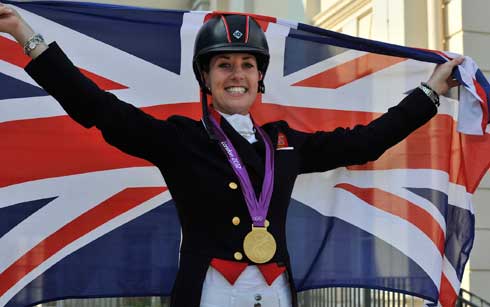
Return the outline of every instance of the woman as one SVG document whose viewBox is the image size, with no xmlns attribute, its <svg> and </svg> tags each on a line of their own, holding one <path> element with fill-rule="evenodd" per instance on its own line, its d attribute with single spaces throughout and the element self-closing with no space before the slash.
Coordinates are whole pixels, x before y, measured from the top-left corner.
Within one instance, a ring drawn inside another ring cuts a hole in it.
<svg viewBox="0 0 490 307">
<path fill-rule="evenodd" d="M 435 115 L 439 104 L 438 95 L 445 93 L 454 83 L 449 81 L 452 69 L 463 61 L 459 58 L 437 67 L 427 83 L 423 84 L 385 114 L 366 126 L 310 134 L 292 130 L 284 120 L 259 127 L 252 121 L 249 112 L 258 92 L 265 92 L 264 78 L 270 60 L 266 37 L 254 19 L 243 15 L 217 15 L 204 24 L 196 38 L 193 67 L 203 95 L 203 122 L 180 116 L 172 116 L 164 121 L 155 119 L 109 93 L 102 91 L 76 69 L 56 44 L 46 45 L 12 8 L 0 4 L 0 31 L 11 34 L 33 59 L 25 69 L 47 92 L 57 99 L 71 117 L 85 127 L 95 126 L 102 131 L 105 141 L 127 153 L 146 159 L 158 167 L 163 175 L 177 207 L 183 235 L 179 270 L 172 294 L 172 306 L 297 306 L 296 296 L 286 244 L 285 229 L 286 215 L 294 182 L 298 174 L 324 171 L 341 166 L 365 163 L 376 159 L 387 149 L 400 141 Z M 279 143 L 286 141 L 292 150 L 276 150 Z M 208 111 L 207 94 L 212 96 L 212 107 Z"/>
</svg>

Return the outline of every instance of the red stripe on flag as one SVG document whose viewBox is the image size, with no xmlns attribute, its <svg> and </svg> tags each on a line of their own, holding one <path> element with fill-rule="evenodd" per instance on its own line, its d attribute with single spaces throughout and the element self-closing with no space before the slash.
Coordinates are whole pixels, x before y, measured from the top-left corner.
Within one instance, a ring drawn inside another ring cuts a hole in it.
<svg viewBox="0 0 490 307">
<path fill-rule="evenodd" d="M 450 182 L 465 185 L 471 182 L 472 186 L 480 180 L 482 169 L 478 168 L 465 168 L 464 160 L 460 153 L 469 150 L 468 146 L 462 149 L 462 139 L 466 137 L 456 132 L 456 123 L 449 115 L 438 115 L 414 132 L 406 139 L 385 152 L 377 161 L 358 166 L 350 166 L 350 170 L 375 170 L 398 169 L 434 169 L 446 172 L 450 175 Z M 288 107 L 272 104 L 265 104 L 255 103 L 252 109 L 255 121 L 261 124 L 272 121 L 285 120 L 293 128 L 301 131 L 312 132 L 321 130 L 326 131 L 331 131 L 338 127 L 353 127 L 359 124 L 364 125 L 381 115 L 376 113 L 318 109 L 299 107 Z M 486 144 L 482 142 L 479 149 L 476 145 L 471 146 L 471 150 L 482 153 L 482 150 L 490 150 L 490 143 Z M 490 164 L 490 157 L 485 161 Z"/>
<path fill-rule="evenodd" d="M 88 172 L 138 166 L 148 166 L 148 162 L 126 155 L 106 144 L 97 131 L 84 129 L 66 116 L 59 117 L 13 121 L 0 124 L 1 152 L 0 167 L 3 171 L 0 177 L 0 187 L 32 180 L 78 174 Z M 447 172 L 450 177 L 450 182 L 466 186 L 469 192 L 473 192 L 490 165 L 490 157 L 486 153 L 490 151 L 490 134 L 474 137 L 456 133 L 456 124 L 450 116 L 438 115 L 427 124 L 417 130 L 406 139 L 387 151 L 376 161 L 360 166 L 349 167 L 353 170 L 418 169 L 433 169 Z M 380 115 L 375 113 L 317 109 L 301 107 L 290 107 L 267 103 L 262 103 L 260 94 L 251 111 L 256 122 L 260 124 L 278 120 L 286 120 L 292 128 L 310 133 L 319 130 L 330 131 L 338 127 L 352 127 L 358 124 L 366 124 Z M 155 106 L 142 109 L 146 112 L 162 119 L 174 114 L 178 114 L 198 120 L 201 116 L 201 106 L 198 102 Z"/>
<path fill-rule="evenodd" d="M 85 129 L 66 116 L 17 121 L 4 123 L 0 127 L 2 159 L 0 159 L 0 167 L 4 168 L 3 174 L 0 178 L 0 187 L 33 180 L 71 175 L 95 171 L 137 166 L 147 166 L 151 164 L 143 160 L 123 154 L 118 150 L 105 143 L 99 131 L 94 129 Z"/>
<path fill-rule="evenodd" d="M 358 166 L 350 166 L 349 169 L 354 170 L 407 169 L 434 169 L 443 171 L 448 173 L 450 182 L 466 186 L 468 177 L 472 175 L 471 169 L 465 170 L 463 155 L 463 149 L 461 143 L 462 136 L 456 130 L 456 123 L 449 115 L 438 115 L 426 124 L 415 131 L 403 141 L 386 151 L 378 160 Z"/>
<path fill-rule="evenodd" d="M 92 80 L 97 86 L 103 90 L 114 90 L 127 89 L 128 87 L 126 86 L 111 80 L 103 77 L 94 73 L 81 68 L 79 68 L 82 74 L 83 74 L 88 78 Z"/>
<path fill-rule="evenodd" d="M 295 86 L 326 88 L 335 89 L 359 79 L 387 68 L 391 66 L 407 60 L 406 58 L 402 58 L 377 54 L 368 53 L 353 60 L 344 63 L 296 83 L 292 85 Z"/>
<path fill-rule="evenodd" d="M 353 194 L 367 203 L 377 208 L 408 221 L 420 230 L 433 242 L 443 256 L 445 239 L 444 231 L 436 220 L 425 210 L 405 199 L 391 193 L 375 188 L 362 188 L 346 183 L 339 183 L 335 187 L 343 189 Z"/>
<path fill-rule="evenodd" d="M 86 129 L 79 125 L 67 116 L 58 116 L 56 117 L 14 121 L 0 124 L 0 150 L 2 154 L 0 161 L 0 167 L 2 171 L 0 177 L 0 187 L 40 179 L 58 177 L 91 172 L 130 167 L 150 166 L 150 162 L 127 155 L 106 143 L 97 129 Z M 200 103 L 185 104 L 163 105 L 143 109 L 148 113 L 165 119 L 172 114 L 182 114 L 196 118 L 200 118 Z"/>
<path fill-rule="evenodd" d="M 23 68 L 30 62 L 31 58 L 25 55 L 20 45 L 14 41 L 8 39 L 4 37 L 0 36 L 0 59 L 5 61 L 16 66 Z M 121 84 L 108 79 L 94 73 L 88 71 L 84 69 L 79 68 L 81 72 L 99 86 L 102 90 L 113 90 L 124 89 L 129 88 Z"/>
<path fill-rule="evenodd" d="M 84 213 L 74 220 L 70 222 L 39 243 L 16 261 L 0 274 L 0 296 L 3 295 L 19 281 L 49 258 L 73 242 L 111 220 L 136 207 L 146 201 L 167 190 L 165 187 L 147 187 L 143 188 L 128 188 L 113 196 L 95 207 Z"/>
<path fill-rule="evenodd" d="M 474 193 L 483 177 L 484 177 L 490 167 L 490 155 L 488 154 L 490 151 L 490 134 L 486 134 L 482 136 L 476 135 L 463 135 L 461 142 L 463 150 L 463 166 L 460 172 L 464 172 L 468 173 L 466 187 L 469 193 Z"/>
<path fill-rule="evenodd" d="M 30 61 L 30 57 L 26 56 L 23 52 L 22 47 L 16 42 L 12 40 L 6 38 L 0 35 L 0 60 L 2 60 L 17 66 L 24 68 Z"/>
<path fill-rule="evenodd" d="M 458 295 L 455 289 L 454 289 L 444 273 L 443 273 L 441 277 L 441 282 L 439 294 L 439 301 L 442 307 L 451 307 L 455 306 Z"/>
</svg>

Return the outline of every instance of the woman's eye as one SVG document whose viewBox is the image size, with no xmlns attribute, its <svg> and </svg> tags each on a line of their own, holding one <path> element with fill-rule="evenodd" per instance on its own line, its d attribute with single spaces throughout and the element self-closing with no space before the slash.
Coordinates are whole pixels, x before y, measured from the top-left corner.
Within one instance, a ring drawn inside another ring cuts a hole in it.
<svg viewBox="0 0 490 307">
<path fill-rule="evenodd" d="M 246 63 L 243 65 L 247 68 L 252 68 L 255 66 L 251 63 Z"/>
<path fill-rule="evenodd" d="M 221 63 L 217 65 L 219 66 L 217 67 L 222 68 L 229 68 L 232 66 L 228 63 Z"/>
</svg>

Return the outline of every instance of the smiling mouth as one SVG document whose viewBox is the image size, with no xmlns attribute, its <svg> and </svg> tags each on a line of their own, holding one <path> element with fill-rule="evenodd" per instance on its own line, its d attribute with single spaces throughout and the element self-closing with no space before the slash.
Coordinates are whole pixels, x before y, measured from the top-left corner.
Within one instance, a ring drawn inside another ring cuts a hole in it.
<svg viewBox="0 0 490 307">
<path fill-rule="evenodd" d="M 247 92 L 248 90 L 248 89 L 244 87 L 240 87 L 234 86 L 236 87 L 229 87 L 225 88 L 226 92 L 233 94 L 243 94 Z"/>
</svg>

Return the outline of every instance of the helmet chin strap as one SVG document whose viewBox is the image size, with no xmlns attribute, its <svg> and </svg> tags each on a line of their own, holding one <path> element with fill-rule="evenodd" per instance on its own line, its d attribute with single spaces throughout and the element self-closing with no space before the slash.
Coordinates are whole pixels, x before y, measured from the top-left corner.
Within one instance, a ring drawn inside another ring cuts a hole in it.
<svg viewBox="0 0 490 307">
<path fill-rule="evenodd" d="M 265 93 L 265 86 L 263 81 L 262 79 L 258 81 L 258 93 L 263 93 L 261 94 Z"/>
<path fill-rule="evenodd" d="M 266 92 L 265 91 L 264 78 L 265 73 L 263 73 L 260 69 L 259 71 L 259 77 L 258 84 L 258 88 L 257 92 L 262 94 Z"/>
<path fill-rule="evenodd" d="M 215 133 L 212 125 L 210 120 L 210 116 L 208 108 L 207 93 L 206 89 L 202 87 L 201 88 L 202 109 L 202 120 L 205 128 L 211 140 L 218 140 L 218 139 Z"/>
</svg>

